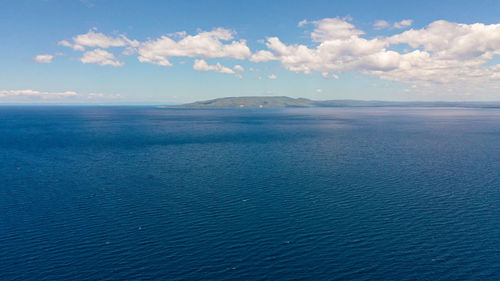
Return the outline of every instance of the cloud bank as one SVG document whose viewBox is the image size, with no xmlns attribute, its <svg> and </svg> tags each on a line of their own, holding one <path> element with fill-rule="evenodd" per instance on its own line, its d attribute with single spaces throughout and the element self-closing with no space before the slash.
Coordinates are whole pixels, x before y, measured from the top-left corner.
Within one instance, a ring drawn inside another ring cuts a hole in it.
<svg viewBox="0 0 500 281">
<path fill-rule="evenodd" d="M 407 19 L 392 23 L 382 20 L 375 22 L 374 29 L 390 28 L 396 33 L 389 36 L 369 36 L 347 19 L 335 18 L 327 18 L 314 21 L 304 20 L 298 23 L 298 29 L 312 27 L 308 33 L 310 44 L 285 43 L 277 36 L 268 37 L 264 42 L 265 48 L 251 52 L 245 39 L 235 39 L 236 31 L 219 27 L 209 31 L 202 31 L 190 36 L 184 31 L 172 33 L 144 41 L 130 39 L 123 34 L 107 35 L 92 29 L 69 40 L 60 41 L 59 44 L 84 53 L 79 59 L 82 63 L 93 63 L 98 65 L 119 67 L 125 64 L 113 53 L 112 48 L 122 48 L 121 56 L 136 55 L 139 62 L 171 67 L 173 64 L 171 59 L 177 57 L 194 59 L 193 69 L 200 71 L 210 71 L 235 75 L 245 69 L 238 63 L 231 67 L 223 66 L 219 63 L 210 64 L 205 60 L 218 59 L 245 61 L 249 63 L 264 63 L 274 61 L 279 63 L 287 70 L 299 73 L 310 74 L 316 72 L 327 78 L 341 78 L 341 74 L 348 72 L 356 72 L 377 77 L 381 79 L 413 84 L 418 83 L 422 85 L 453 85 L 480 84 L 484 87 L 497 87 L 500 79 L 500 65 L 488 63 L 496 56 L 500 55 L 500 24 L 465 24 L 439 20 L 419 29 L 409 29 L 413 24 L 412 20 Z M 44 63 L 52 62 L 51 55 L 39 55 L 34 60 Z M 397 29 L 408 29 L 402 32 Z"/>
<path fill-rule="evenodd" d="M 28 89 L 24 90 L 0 90 L 0 98 L 19 97 L 27 97 L 47 99 L 55 98 L 70 97 L 74 97 L 79 95 L 75 92 L 74 91 L 54 92 L 44 92 Z"/>
<path fill-rule="evenodd" d="M 488 83 L 498 81 L 500 65 L 488 66 L 484 65 L 495 56 L 500 54 L 500 24 L 487 25 L 478 23 L 469 25 L 442 21 L 437 21 L 421 29 L 413 29 L 387 37 L 364 38 L 365 33 L 347 21 L 337 18 L 312 22 L 315 28 L 310 34 L 311 41 L 318 43 L 314 47 L 298 44 L 285 44 L 277 37 L 269 37 L 266 42 L 267 50 L 261 50 L 255 53 L 250 59 L 255 62 L 278 61 L 288 70 L 308 74 L 315 71 L 327 76 L 331 73 L 337 75 L 341 73 L 352 71 L 375 76 L 388 80 L 411 83 L 433 83 L 444 84 L 459 81 L 470 83 Z M 411 25 L 411 21 L 401 21 L 395 27 Z M 401 46 L 406 50 L 398 51 Z"/>
<path fill-rule="evenodd" d="M 33 102 L 48 103 L 65 101 L 70 103 L 77 102 L 90 102 L 117 101 L 122 99 L 121 94 L 112 94 L 96 93 L 80 94 L 74 91 L 62 91 L 58 92 L 50 91 L 43 91 L 28 89 L 23 89 L 19 90 L 0 90 L 0 103 L 14 103 Z"/>
</svg>

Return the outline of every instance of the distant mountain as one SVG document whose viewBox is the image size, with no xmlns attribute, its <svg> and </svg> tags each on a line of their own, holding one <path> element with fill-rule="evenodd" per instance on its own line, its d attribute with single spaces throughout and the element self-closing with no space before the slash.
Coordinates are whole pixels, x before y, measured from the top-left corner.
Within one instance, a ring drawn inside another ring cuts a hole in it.
<svg viewBox="0 0 500 281">
<path fill-rule="evenodd" d="M 174 107 L 189 108 L 271 108 L 294 107 L 310 107 L 315 106 L 315 102 L 311 100 L 302 98 L 298 98 L 296 99 L 288 97 L 283 96 L 261 97 L 263 96 L 252 96 L 250 97 L 235 97 L 219 98 L 211 100 L 201 101 L 176 106 Z"/>
<path fill-rule="evenodd" d="M 292 98 L 284 96 L 249 96 L 247 97 L 227 97 L 172 106 L 163 106 L 170 108 L 273 108 L 296 107 L 457 107 L 480 108 L 500 108 L 500 102 L 404 102 L 382 101 L 339 100 L 330 100 L 318 101 L 302 98 Z"/>
</svg>

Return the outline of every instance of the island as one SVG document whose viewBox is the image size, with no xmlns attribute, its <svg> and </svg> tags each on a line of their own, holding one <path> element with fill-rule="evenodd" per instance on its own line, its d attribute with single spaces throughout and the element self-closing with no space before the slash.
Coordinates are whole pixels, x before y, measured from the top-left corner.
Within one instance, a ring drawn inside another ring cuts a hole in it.
<svg viewBox="0 0 500 281">
<path fill-rule="evenodd" d="M 164 108 L 276 108 L 311 107 L 454 107 L 477 108 L 500 108 L 500 102 L 464 102 L 426 101 L 410 102 L 388 101 L 374 101 L 352 100 L 312 100 L 304 98 L 293 98 L 285 96 L 246 96 L 242 97 L 226 97 L 177 105 L 171 105 L 161 106 Z"/>
</svg>

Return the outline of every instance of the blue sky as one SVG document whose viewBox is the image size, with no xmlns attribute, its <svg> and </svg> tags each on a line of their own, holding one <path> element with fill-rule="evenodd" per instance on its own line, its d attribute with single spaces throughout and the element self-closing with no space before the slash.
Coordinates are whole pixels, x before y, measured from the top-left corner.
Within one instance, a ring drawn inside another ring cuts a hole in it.
<svg viewBox="0 0 500 281">
<path fill-rule="evenodd" d="M 0 2 L 0 103 L 60 103 L 147 104 L 176 103 L 227 96 L 278 95 L 316 99 L 411 100 L 500 100 L 500 1 L 122 1 L 5 1 Z"/>
</svg>

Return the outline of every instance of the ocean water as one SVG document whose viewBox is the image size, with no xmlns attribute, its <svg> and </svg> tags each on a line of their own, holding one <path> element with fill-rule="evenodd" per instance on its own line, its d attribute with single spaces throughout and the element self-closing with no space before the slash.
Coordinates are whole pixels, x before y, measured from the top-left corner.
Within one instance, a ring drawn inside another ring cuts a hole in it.
<svg viewBox="0 0 500 281">
<path fill-rule="evenodd" d="M 145 107 L 0 107 L 0 280 L 381 280 L 500 280 L 500 109 L 421 108 L 347 108 L 224 110 L 188 110 Z"/>
</svg>

